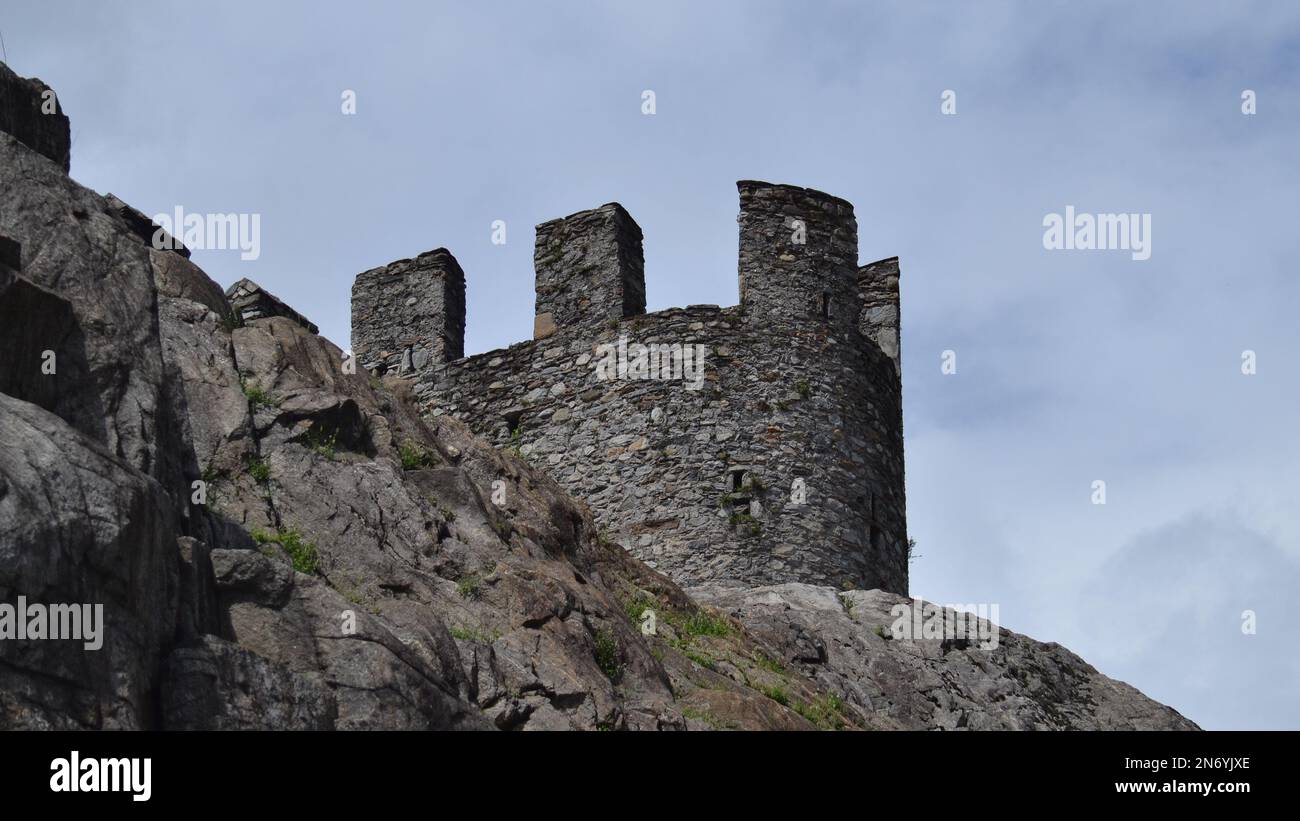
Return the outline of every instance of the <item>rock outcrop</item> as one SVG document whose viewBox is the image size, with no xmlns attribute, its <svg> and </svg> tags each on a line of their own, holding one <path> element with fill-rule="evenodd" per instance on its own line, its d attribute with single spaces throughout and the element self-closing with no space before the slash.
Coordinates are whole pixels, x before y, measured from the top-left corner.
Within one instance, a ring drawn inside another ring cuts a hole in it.
<svg viewBox="0 0 1300 821">
<path fill-rule="evenodd" d="M 7 90 L 0 123 L 21 133 L 0 133 L 0 235 L 9 249 L 0 267 L 0 437 L 0 603 L 99 603 L 104 607 L 104 646 L 88 650 L 78 641 L 0 639 L 0 728 L 355 729 L 847 729 L 1033 727 L 1191 727 L 1190 722 L 1093 670 L 1066 650 L 1002 631 L 1002 650 L 989 653 L 882 639 L 874 631 L 895 595 L 795 585 L 685 591 L 602 535 L 586 505 L 508 449 L 494 448 L 455 419 L 422 420 L 402 379 L 371 377 L 289 308 L 249 314 L 183 254 L 153 249 L 133 208 L 79 186 L 24 136 L 27 97 L 15 102 L 10 89 L 41 89 L 2 79 Z"/>
<path fill-rule="evenodd" d="M 990 627 L 991 647 L 968 637 L 898 640 L 892 628 L 897 619 L 894 608 L 902 605 L 910 613 L 920 601 L 882 591 L 844 591 L 793 583 L 749 589 L 719 587 L 691 589 L 692 596 L 733 616 L 823 691 L 834 693 L 854 707 L 908 729 L 1043 730 L 1115 729 L 1195 729 L 1195 725 L 1172 709 L 1151 701 L 1132 687 L 1104 676 L 1059 644 L 1038 642 L 995 625 Z M 957 611 L 940 608 L 951 624 Z"/>
<path fill-rule="evenodd" d="M 0 63 L 0 131 L 11 135 L 37 153 L 49 159 L 66 173 L 70 170 L 70 124 L 53 89 L 38 79 L 19 77 L 5 63 Z"/>
</svg>

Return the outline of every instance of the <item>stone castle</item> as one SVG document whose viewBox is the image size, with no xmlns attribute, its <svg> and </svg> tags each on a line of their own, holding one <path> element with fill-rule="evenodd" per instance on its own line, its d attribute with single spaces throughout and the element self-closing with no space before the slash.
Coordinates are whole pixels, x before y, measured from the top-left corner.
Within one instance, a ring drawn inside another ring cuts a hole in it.
<svg viewBox="0 0 1300 821">
<path fill-rule="evenodd" d="M 538 225 L 535 244 L 536 304 L 533 340 L 465 358 L 466 275 L 448 249 L 439 249 L 358 274 L 352 292 L 352 346 L 358 362 L 373 373 L 408 379 L 423 414 L 455 416 L 495 445 L 515 450 L 589 505 L 607 537 L 685 586 L 707 582 L 753 585 L 791 582 L 908 592 L 908 569 L 899 348 L 898 260 L 893 258 L 858 266 L 857 224 L 850 202 L 800 187 L 741 181 L 738 306 L 692 306 L 647 313 L 641 230 L 627 211 L 615 202 Z M 20 78 L 5 68 L 0 73 L 0 128 L 68 171 L 70 147 L 67 117 L 40 111 L 44 83 Z M 248 279 L 229 287 L 225 300 L 245 320 L 284 315 L 316 334 L 310 321 Z M 150 242 L 157 228 L 149 218 L 109 194 L 107 204 L 143 242 Z M 0 285 L 20 271 L 23 253 L 18 242 L 0 236 Z M 646 378 L 633 352 L 656 345 L 650 368 L 658 377 L 666 360 L 672 378 Z M 612 378 L 601 368 L 602 352 L 615 348 L 625 363 Z"/>
<path fill-rule="evenodd" d="M 770 584 L 792 582 L 908 592 L 908 543 L 905 513 L 897 257 L 859 267 L 856 221 L 851 203 L 815 190 L 753 181 L 740 181 L 739 305 L 723 308 L 706 304 L 647 313 L 641 229 L 616 202 L 538 225 L 535 244 L 536 310 L 533 340 L 465 358 L 465 273 L 444 247 L 359 274 L 352 289 L 352 347 L 358 362 L 372 372 L 411 380 L 422 414 L 455 416 L 497 446 L 514 449 L 589 504 L 608 537 L 680 583 Z M 623 364 L 616 373 L 600 366 L 615 349 Z"/>
<path fill-rule="evenodd" d="M 613 204 L 539 226 L 534 340 L 464 358 L 465 274 L 445 249 L 362 273 L 355 284 L 353 342 L 370 376 L 299 313 L 247 278 L 223 290 L 142 212 L 69 178 L 70 125 L 44 82 L 18 77 L 0 61 L 0 440 L 0 605 L 103 603 L 103 647 L 0 635 L 0 729 L 391 730 L 1197 729 L 1195 723 L 1099 672 L 1068 650 L 999 628 L 995 652 L 972 642 L 881 635 L 900 607 L 934 607 L 898 594 L 908 586 L 900 393 L 897 259 L 859 267 L 852 206 L 818 191 L 740 182 L 740 305 L 695 306 L 646 314 L 641 233 L 625 210 Z M 628 558 L 621 544 L 691 589 Z M 638 629 L 643 614 L 657 612 L 657 633 Z"/>
</svg>

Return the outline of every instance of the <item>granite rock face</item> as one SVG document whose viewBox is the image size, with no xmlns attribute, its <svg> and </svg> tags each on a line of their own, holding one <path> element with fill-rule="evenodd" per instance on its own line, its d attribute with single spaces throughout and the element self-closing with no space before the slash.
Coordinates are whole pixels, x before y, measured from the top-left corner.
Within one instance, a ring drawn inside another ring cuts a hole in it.
<svg viewBox="0 0 1300 821">
<path fill-rule="evenodd" d="M 0 284 L 6 285 L 12 281 L 17 272 L 21 267 L 21 245 L 8 237 L 0 237 Z"/>
<path fill-rule="evenodd" d="M 947 638 L 894 637 L 897 618 L 922 604 L 917 600 L 881 591 L 846 591 L 793 583 L 742 590 L 722 587 L 693 588 L 689 592 L 699 601 L 715 606 L 743 623 L 755 636 L 771 645 L 784 662 L 845 702 L 906 729 L 1036 730 L 1135 729 L 1192 730 L 1198 727 L 1172 709 L 1148 699 L 1129 685 L 1109 679 L 1059 644 L 1039 642 L 986 622 L 984 634 L 997 639 L 986 643 L 970 636 Z M 952 623 L 957 612 L 944 607 L 943 615 Z"/>
<path fill-rule="evenodd" d="M 20 595 L 29 604 L 104 603 L 100 649 L 87 650 L 82 641 L 0 640 L 0 727 L 71 729 L 89 726 L 124 729 L 146 726 L 151 710 L 150 692 L 160 662 L 172 639 L 177 616 L 177 528 L 166 493 L 158 483 L 56 415 L 33 404 L 0 393 L 0 435 L 6 446 L 0 450 L 0 601 L 16 606 Z"/>
<path fill-rule="evenodd" d="M 856 729 L 1010 727 L 1182 727 L 1190 724 L 1062 650 L 1005 632 L 1001 656 L 880 639 L 870 629 L 895 596 L 877 591 L 844 594 L 807 584 L 755 589 L 709 587 L 689 594 L 603 533 L 589 507 L 509 447 L 494 446 L 457 418 L 421 414 L 409 380 L 369 375 L 297 313 L 246 280 L 229 296 L 186 256 L 142 242 L 138 211 L 77 185 L 54 163 L 8 133 L 0 136 L 0 346 L 0 603 L 103 605 L 102 647 L 65 639 L 0 638 L 0 728 L 327 729 Z"/>
<path fill-rule="evenodd" d="M 108 204 L 123 220 L 135 235 L 150 248 L 170 251 L 188 260 L 192 253 L 178 240 L 156 223 L 152 219 L 110 193 L 104 196 Z"/>
<path fill-rule="evenodd" d="M 158 332 L 155 285 L 150 262 L 151 249 L 137 239 L 115 207 L 103 197 L 78 185 L 53 164 L 9 135 L 0 132 L 0 233 L 22 246 L 22 266 L 6 292 L 2 333 L 11 353 L 0 381 L 9 395 L 43 406 L 170 490 L 183 480 L 186 470 L 179 420 L 172 415 L 174 382 L 168 379 Z M 178 514 L 187 517 L 186 505 L 178 505 Z"/>
<path fill-rule="evenodd" d="M 5 63 L 0 63 L 0 132 L 8 134 L 52 162 L 66 175 L 70 168 L 70 124 L 53 89 L 38 79 L 19 77 Z"/>
</svg>

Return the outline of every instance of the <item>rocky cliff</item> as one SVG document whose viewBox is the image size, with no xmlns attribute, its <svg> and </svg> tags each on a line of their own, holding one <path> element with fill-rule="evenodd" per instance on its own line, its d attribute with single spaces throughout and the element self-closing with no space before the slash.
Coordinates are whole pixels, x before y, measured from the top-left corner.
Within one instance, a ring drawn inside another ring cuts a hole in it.
<svg viewBox="0 0 1300 821">
<path fill-rule="evenodd" d="M 0 114 L 0 304 L 0 602 L 102 603 L 106 625 L 102 648 L 89 651 L 76 641 L 0 639 L 0 728 L 871 729 L 982 728 L 1195 728 L 1181 715 L 1102 675 L 1067 650 L 998 629 L 996 647 L 942 639 L 899 640 L 889 633 L 892 606 L 912 601 L 892 594 L 790 584 L 750 589 L 712 586 L 685 591 L 602 536 L 585 505 L 507 449 L 493 448 L 454 419 L 421 420 L 402 381 L 371 378 L 296 314 L 265 311 L 250 319 L 182 252 L 152 248 L 135 211 L 79 185 L 66 174 L 66 119 L 32 122 L 31 97 L 45 86 L 0 73 Z"/>
</svg>

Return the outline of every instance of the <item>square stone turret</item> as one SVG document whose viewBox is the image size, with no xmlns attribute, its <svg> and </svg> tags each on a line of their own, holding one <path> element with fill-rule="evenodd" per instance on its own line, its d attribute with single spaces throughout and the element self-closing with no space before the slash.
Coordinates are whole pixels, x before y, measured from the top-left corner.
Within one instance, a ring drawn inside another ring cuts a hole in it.
<svg viewBox="0 0 1300 821">
<path fill-rule="evenodd" d="M 845 200 L 812 189 L 748 180 L 737 182 L 740 196 L 739 280 L 741 305 L 751 314 L 765 319 L 773 326 L 824 326 L 837 337 L 845 337 L 858 323 L 861 306 L 856 283 L 858 238 L 853 206 Z"/>
<path fill-rule="evenodd" d="M 620 204 L 610 203 L 537 225 L 534 258 L 536 289 L 534 338 L 547 337 L 560 328 L 607 329 L 610 322 L 644 313 L 646 304 L 642 236 L 639 226 Z"/>
<path fill-rule="evenodd" d="M 404 259 L 358 274 L 352 288 L 352 349 L 359 365 L 382 374 L 410 375 L 432 364 L 442 364 L 464 356 L 465 306 L 465 276 L 460 266 L 448 249 L 440 248 L 411 259 Z"/>
</svg>

